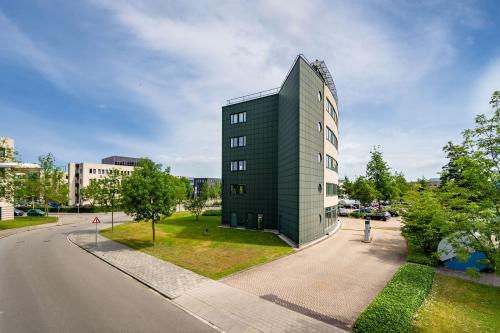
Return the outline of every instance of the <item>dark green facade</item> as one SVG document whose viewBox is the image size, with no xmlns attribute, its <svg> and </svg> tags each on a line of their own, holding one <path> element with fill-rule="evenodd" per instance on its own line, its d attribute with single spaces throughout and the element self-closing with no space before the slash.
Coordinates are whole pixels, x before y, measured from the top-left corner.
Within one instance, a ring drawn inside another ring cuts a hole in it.
<svg viewBox="0 0 500 333">
<path fill-rule="evenodd" d="M 324 133 L 318 130 L 318 123 L 323 122 L 324 110 L 324 101 L 318 97 L 318 92 L 323 92 L 324 81 L 300 55 L 290 71 L 278 93 L 268 96 L 228 105 L 222 108 L 222 181 L 223 191 L 222 224 L 250 228 L 275 229 L 299 245 L 305 244 L 326 234 L 324 219 L 325 212 L 324 201 L 324 193 L 317 188 L 324 183 L 323 179 L 324 167 L 322 162 L 318 162 L 318 152 L 323 152 Z M 231 125 L 231 115 L 246 111 L 246 122 Z M 231 148 L 231 138 L 246 135 L 246 146 Z M 231 161 L 246 160 L 246 171 L 231 171 Z M 246 184 L 246 193 L 236 194 L 230 187 L 238 184 Z"/>
</svg>

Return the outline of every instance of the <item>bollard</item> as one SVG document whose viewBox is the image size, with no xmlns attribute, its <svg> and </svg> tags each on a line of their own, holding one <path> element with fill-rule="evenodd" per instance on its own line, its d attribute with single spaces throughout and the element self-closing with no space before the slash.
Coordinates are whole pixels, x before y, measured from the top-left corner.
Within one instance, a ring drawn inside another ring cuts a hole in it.
<svg viewBox="0 0 500 333">
<path fill-rule="evenodd" d="M 370 219 L 371 219 L 370 217 L 366 217 L 365 223 L 364 238 L 363 242 L 367 242 L 365 243 L 371 242 L 371 237 L 370 233 L 371 233 Z"/>
</svg>

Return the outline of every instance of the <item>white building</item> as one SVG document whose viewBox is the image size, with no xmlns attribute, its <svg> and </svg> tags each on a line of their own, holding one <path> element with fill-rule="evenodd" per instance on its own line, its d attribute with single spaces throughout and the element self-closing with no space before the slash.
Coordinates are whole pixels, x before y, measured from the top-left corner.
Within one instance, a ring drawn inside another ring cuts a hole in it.
<svg viewBox="0 0 500 333">
<path fill-rule="evenodd" d="M 16 162 L 14 154 L 15 150 L 14 148 L 15 144 L 14 139 L 4 137 L 0 137 L 0 220 L 8 220 L 14 218 L 14 201 L 13 194 L 14 190 L 13 185 L 13 181 L 14 177 L 18 177 L 30 172 L 38 172 L 40 168 L 39 164 L 27 163 L 22 163 Z"/>
<path fill-rule="evenodd" d="M 117 170 L 124 175 L 130 175 L 135 168 L 133 166 L 129 166 L 95 163 L 68 163 L 68 174 L 69 198 L 68 205 L 76 205 L 78 204 L 83 205 L 89 204 L 89 201 L 80 200 L 80 190 L 89 185 L 90 181 L 94 179 L 99 179 L 103 178 L 113 170 Z"/>
</svg>

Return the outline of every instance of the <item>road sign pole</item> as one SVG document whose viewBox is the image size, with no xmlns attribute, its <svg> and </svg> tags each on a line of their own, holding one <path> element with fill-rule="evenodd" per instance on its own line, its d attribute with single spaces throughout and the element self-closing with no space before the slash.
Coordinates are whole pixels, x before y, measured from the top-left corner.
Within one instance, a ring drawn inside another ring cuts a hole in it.
<svg viewBox="0 0 500 333">
<path fill-rule="evenodd" d="M 95 231 L 96 229 L 95 234 L 95 245 L 97 248 L 97 241 L 98 227 L 97 228 L 98 224 L 99 223 L 95 223 L 96 228 Z"/>
</svg>

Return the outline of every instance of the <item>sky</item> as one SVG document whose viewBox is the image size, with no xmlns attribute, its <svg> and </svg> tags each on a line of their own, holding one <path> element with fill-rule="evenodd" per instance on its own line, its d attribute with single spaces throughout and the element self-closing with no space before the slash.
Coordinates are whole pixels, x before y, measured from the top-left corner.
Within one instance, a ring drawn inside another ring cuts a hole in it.
<svg viewBox="0 0 500 333">
<path fill-rule="evenodd" d="M 341 177 L 364 175 L 370 149 L 379 145 L 392 170 L 403 172 L 408 179 L 437 177 L 446 160 L 441 148 L 450 140 L 459 141 L 461 131 L 473 127 L 475 115 L 490 112 L 489 99 L 494 90 L 500 90 L 500 8 L 497 1 L 397 1 L 383 0 L 369 1 L 295 0 L 271 1 L 134 1 L 104 0 L 71 1 L 61 0 L 0 0 L 0 135 L 14 138 L 23 162 L 35 162 L 40 155 L 52 152 L 60 166 L 72 162 L 97 162 L 109 155 L 146 157 L 170 167 L 173 174 L 196 177 L 221 177 L 221 109 L 228 99 L 280 86 L 296 55 L 301 53 L 311 60 L 324 60 L 332 73 L 339 95 L 339 173 Z"/>
</svg>

